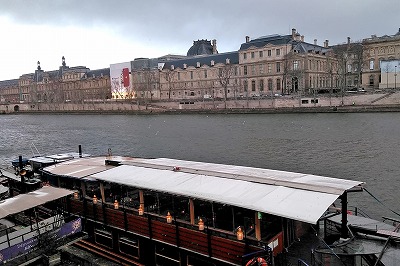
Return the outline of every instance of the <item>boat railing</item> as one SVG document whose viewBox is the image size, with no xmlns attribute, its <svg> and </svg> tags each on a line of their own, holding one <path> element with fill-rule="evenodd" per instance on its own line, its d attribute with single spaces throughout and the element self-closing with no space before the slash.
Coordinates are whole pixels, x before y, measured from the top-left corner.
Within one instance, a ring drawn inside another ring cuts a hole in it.
<svg viewBox="0 0 400 266">
<path fill-rule="evenodd" d="M 34 221 L 30 220 L 30 225 L 26 226 L 17 224 L 7 228 L 0 230 L 0 250 L 7 248 L 25 241 L 29 239 L 33 239 L 50 231 L 52 231 L 60 227 L 64 222 L 64 217 L 61 215 L 56 215 L 45 220 L 39 221 Z"/>
<path fill-rule="evenodd" d="M 104 201 L 98 198 L 96 204 L 93 203 L 93 199 L 87 196 L 77 198 L 71 197 L 72 201 L 83 203 L 82 208 L 78 212 L 74 212 L 73 215 L 80 216 L 89 216 L 82 211 L 86 209 L 90 211 L 89 213 L 96 216 L 98 220 L 103 221 L 107 220 L 107 217 L 100 217 L 101 215 L 106 216 L 107 210 L 120 212 L 124 214 L 123 217 L 127 214 L 137 217 L 147 218 L 148 220 L 166 223 L 166 216 L 148 211 L 144 211 L 143 215 L 139 215 L 139 209 L 121 204 L 117 209 L 115 203 Z M 204 219 L 204 232 L 206 232 L 212 236 L 220 237 L 226 239 L 239 242 L 244 242 L 237 239 L 236 230 L 229 231 L 212 226 L 207 219 Z M 193 224 L 189 221 L 183 220 L 173 216 L 171 223 L 177 227 L 197 231 L 199 231 L 199 225 L 196 223 Z M 263 246 L 267 246 L 270 241 L 265 239 L 259 240 L 253 236 L 247 235 L 244 229 L 244 240 L 245 244 L 259 247 Z M 101 209 L 103 213 L 97 213 Z M 275 236 L 274 234 L 271 238 L 272 240 Z"/>
<path fill-rule="evenodd" d="M 361 216 L 367 218 L 371 218 L 367 213 L 360 208 L 356 206 L 348 206 L 349 214 L 351 214 L 357 216 Z"/>
</svg>

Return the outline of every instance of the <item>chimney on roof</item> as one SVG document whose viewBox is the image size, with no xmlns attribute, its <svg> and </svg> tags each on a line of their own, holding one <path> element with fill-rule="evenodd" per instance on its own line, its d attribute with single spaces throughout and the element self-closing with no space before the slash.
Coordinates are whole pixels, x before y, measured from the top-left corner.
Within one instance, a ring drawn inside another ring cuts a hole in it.
<svg viewBox="0 0 400 266">
<path fill-rule="evenodd" d="M 328 48 L 329 44 L 329 41 L 327 40 L 325 40 L 324 45 L 325 48 Z"/>
<path fill-rule="evenodd" d="M 294 28 L 292 28 L 292 40 L 295 40 L 296 34 L 296 29 Z"/>
<path fill-rule="evenodd" d="M 317 45 L 317 39 L 314 39 L 314 45 Z"/>
<path fill-rule="evenodd" d="M 347 37 L 347 44 L 350 44 L 350 39 L 351 41 L 350 37 Z"/>
<path fill-rule="evenodd" d="M 216 42 L 216 39 L 214 39 L 213 38 L 212 43 L 213 54 L 218 54 Z"/>
<path fill-rule="evenodd" d="M 301 42 L 304 42 L 304 35 L 302 35 L 301 38 Z"/>
<path fill-rule="evenodd" d="M 248 36 L 246 36 L 245 39 L 246 39 L 246 43 L 248 43 L 250 41 L 250 37 Z"/>
</svg>

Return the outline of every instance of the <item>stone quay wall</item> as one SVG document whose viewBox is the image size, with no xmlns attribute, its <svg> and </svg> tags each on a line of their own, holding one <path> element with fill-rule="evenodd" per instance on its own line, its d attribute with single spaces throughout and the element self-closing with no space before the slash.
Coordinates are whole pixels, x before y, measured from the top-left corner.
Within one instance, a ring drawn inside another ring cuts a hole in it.
<svg viewBox="0 0 400 266">
<path fill-rule="evenodd" d="M 279 96 L 271 98 L 242 98 L 234 100 L 232 99 L 227 101 L 210 99 L 198 101 L 189 99 L 178 101 L 173 101 L 163 102 L 155 101 L 149 102 L 117 101 L 74 103 L 64 103 L 60 104 L 48 103 L 0 103 L 0 114 L 25 113 L 133 113 L 137 114 L 160 113 L 181 113 L 190 112 L 225 113 L 229 112 L 236 113 L 251 113 L 258 112 L 265 113 L 272 112 L 276 113 L 283 112 L 329 112 L 344 111 L 349 112 L 372 111 L 396 111 L 400 110 L 400 91 L 393 92 L 368 94 L 337 95 L 330 97 L 327 95 L 318 95 L 315 97 L 301 97 L 294 95 Z"/>
</svg>

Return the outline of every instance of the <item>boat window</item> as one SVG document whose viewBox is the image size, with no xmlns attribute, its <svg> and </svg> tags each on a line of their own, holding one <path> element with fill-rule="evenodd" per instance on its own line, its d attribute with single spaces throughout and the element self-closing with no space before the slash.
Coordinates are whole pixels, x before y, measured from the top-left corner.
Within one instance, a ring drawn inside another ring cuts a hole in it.
<svg viewBox="0 0 400 266">
<path fill-rule="evenodd" d="M 190 214 L 189 199 L 186 197 L 176 196 L 175 195 L 173 199 L 175 214 L 176 212 L 176 218 L 182 220 L 189 221 L 190 223 Z"/>
<path fill-rule="evenodd" d="M 167 194 L 154 192 L 150 191 L 145 191 L 144 194 L 144 199 L 145 209 L 146 211 L 156 213 L 162 215 L 166 215 L 168 211 L 172 214 L 173 211 L 172 196 Z"/>
<path fill-rule="evenodd" d="M 96 195 L 99 200 L 101 197 L 99 182 L 95 181 L 87 181 L 85 182 L 86 192 L 86 196 L 93 198 L 94 195 Z"/>
<path fill-rule="evenodd" d="M 76 186 L 77 188 L 77 186 L 76 182 L 77 183 L 76 179 L 68 178 L 66 178 L 60 177 L 60 187 L 62 188 L 71 189 L 71 190 L 75 188 Z"/>
<path fill-rule="evenodd" d="M 139 190 L 135 188 L 129 187 L 124 187 L 121 189 L 122 191 L 121 195 L 122 193 L 121 203 L 122 203 L 126 206 L 132 208 L 139 208 L 140 203 L 139 194 Z"/>
<path fill-rule="evenodd" d="M 281 218 L 276 216 L 263 213 L 262 213 L 260 219 L 261 217 L 260 226 L 261 232 L 261 236 L 262 240 L 266 241 L 270 239 L 280 232 L 282 231 L 282 220 Z"/>
<path fill-rule="evenodd" d="M 234 228 L 238 228 L 239 227 L 244 228 L 246 236 L 255 236 L 255 221 L 254 223 L 255 217 L 255 212 L 252 210 L 245 209 L 237 207 L 233 207 L 234 211 Z"/>
<path fill-rule="evenodd" d="M 234 230 L 233 219 L 233 211 L 232 206 L 224 204 L 214 203 L 213 204 L 214 217 L 215 227 L 217 228 L 229 231 L 233 231 Z"/>
<path fill-rule="evenodd" d="M 211 227 L 214 227 L 212 220 L 213 215 L 212 214 L 212 203 L 210 202 L 194 199 L 194 208 L 195 218 L 197 219 L 201 218 L 204 222 L 206 224 Z"/>
</svg>

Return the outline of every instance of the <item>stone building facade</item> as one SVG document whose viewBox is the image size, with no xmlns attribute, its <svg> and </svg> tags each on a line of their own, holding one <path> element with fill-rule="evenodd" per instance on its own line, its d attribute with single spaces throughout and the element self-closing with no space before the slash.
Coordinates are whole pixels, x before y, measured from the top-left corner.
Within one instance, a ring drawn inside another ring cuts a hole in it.
<svg viewBox="0 0 400 266">
<path fill-rule="evenodd" d="M 352 42 L 350 37 L 347 38 L 347 43 L 332 46 L 333 52 L 335 53 L 335 57 L 337 61 L 337 71 L 338 85 L 341 89 L 342 92 L 348 91 L 352 91 L 356 92 L 362 89 L 362 72 L 365 61 L 363 57 L 363 50 L 361 42 Z"/>
<path fill-rule="evenodd" d="M 364 64 L 362 76 L 362 83 L 365 88 L 377 89 L 378 88 L 394 88 L 394 72 L 399 69 L 398 62 L 400 59 L 400 27 L 399 30 L 396 34 L 388 36 L 389 35 L 378 37 L 372 34 L 371 38 L 367 38 L 362 41 Z M 389 69 L 382 69 L 380 64 L 384 61 L 397 61 L 397 67 Z M 389 87 L 388 80 L 389 75 L 392 81 Z"/>
<path fill-rule="evenodd" d="M 328 46 L 328 41 L 325 41 L 324 46 L 304 42 L 304 38 L 293 29 L 291 35 L 274 35 L 262 37 L 252 40 L 248 37 L 237 52 L 224 53 L 218 54 L 210 43 L 208 51 L 215 51 L 204 54 L 187 57 L 183 59 L 163 62 L 160 71 L 160 78 L 159 93 L 160 99 L 201 99 L 205 100 L 212 99 L 244 98 L 253 97 L 266 97 L 284 94 L 310 94 L 320 92 L 326 92 L 337 87 L 337 62 L 332 51 Z M 191 47 L 189 51 L 196 50 Z M 199 45 L 195 41 L 194 45 Z"/>
<path fill-rule="evenodd" d="M 64 56 L 58 70 L 46 71 L 42 70 L 39 61 L 35 73 L 23 74 L 19 79 L 0 81 L 0 103 L 16 102 L 47 103 L 104 101 L 108 99 L 121 100 L 135 100 L 147 102 L 156 101 L 181 101 L 191 103 L 191 100 L 212 100 L 275 97 L 285 94 L 300 96 L 310 96 L 322 93 L 344 92 L 354 89 L 358 90 L 364 88 L 368 90 L 399 87 L 397 79 L 400 66 L 400 29 L 395 35 L 378 37 L 373 36 L 360 42 L 351 42 L 349 36 L 346 44 L 330 46 L 327 39 L 320 46 L 315 39 L 313 44 L 308 42 L 293 28 L 290 35 L 272 35 L 251 39 L 247 37 L 238 50 L 225 53 L 218 53 L 216 40 L 195 40 L 185 56 L 168 55 L 157 58 L 138 58 L 123 67 L 128 69 L 125 85 L 121 70 L 113 71 L 116 64 L 104 69 L 92 70 L 83 66 L 67 67 Z M 114 86 L 114 81 L 118 81 L 118 86 Z"/>
<path fill-rule="evenodd" d="M 82 66 L 70 67 L 66 65 L 65 58 L 62 56 L 62 64 L 58 70 L 46 71 L 42 70 L 39 62 L 37 62 L 37 68 L 34 73 L 24 74 L 18 79 L 0 82 L 0 102 L 9 103 L 20 103 L 24 102 L 29 103 L 54 103 L 73 102 L 77 103 L 87 101 L 96 101 L 110 99 L 111 97 L 109 72 L 109 68 L 94 70 Z"/>
</svg>

